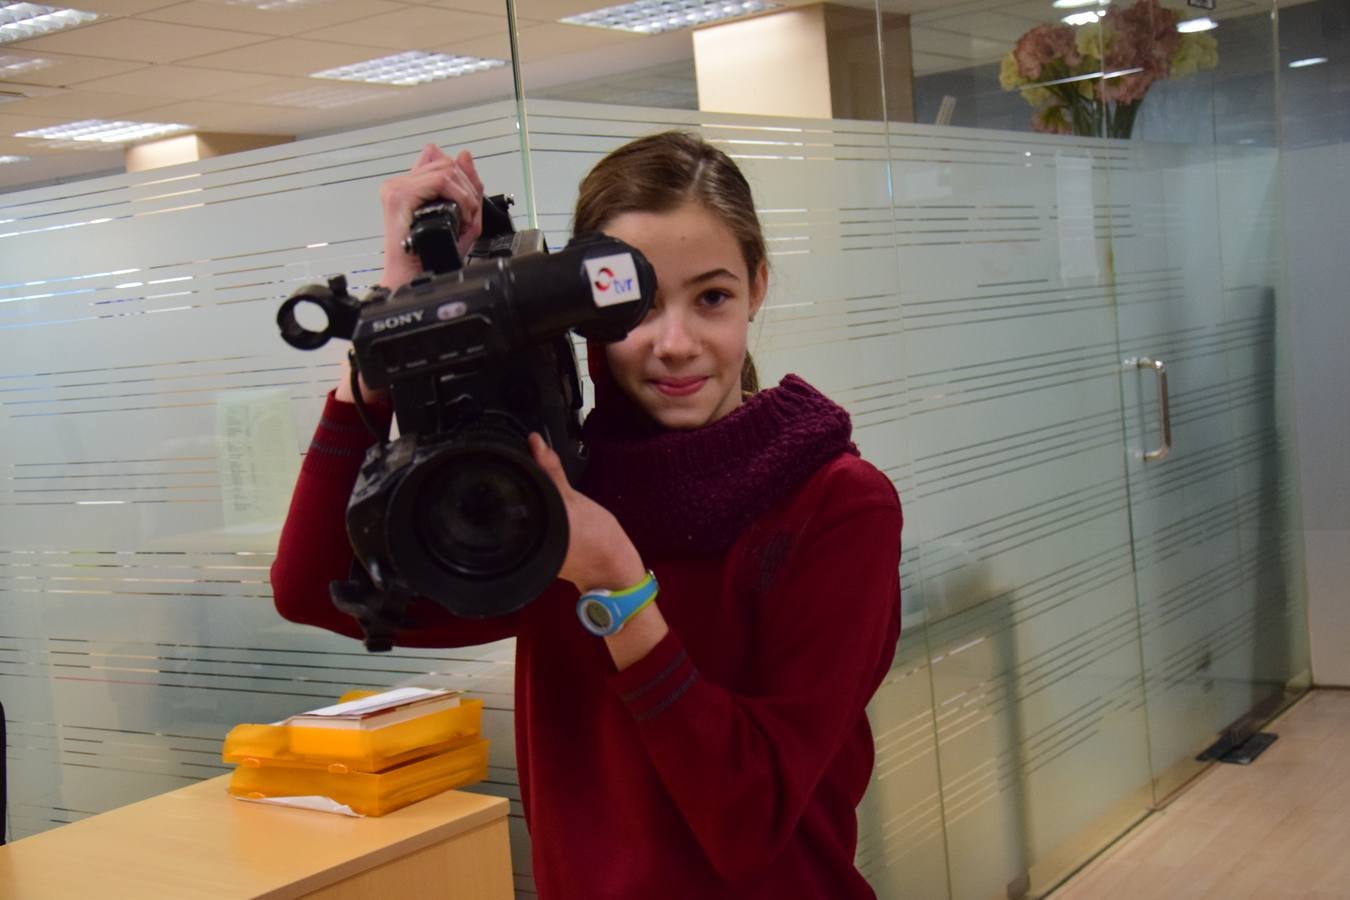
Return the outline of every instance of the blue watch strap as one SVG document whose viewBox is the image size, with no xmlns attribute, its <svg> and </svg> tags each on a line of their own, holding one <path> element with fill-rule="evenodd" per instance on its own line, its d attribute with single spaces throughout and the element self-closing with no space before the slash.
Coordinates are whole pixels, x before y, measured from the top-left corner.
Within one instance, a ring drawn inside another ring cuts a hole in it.
<svg viewBox="0 0 1350 900">
<path fill-rule="evenodd" d="M 597 636 L 606 636 L 618 633 L 626 623 L 643 608 L 654 600 L 660 589 L 653 572 L 649 570 L 645 578 L 635 586 L 621 591 L 595 590 L 586 592 L 579 598 L 576 609 L 579 620 L 586 629 Z"/>
</svg>

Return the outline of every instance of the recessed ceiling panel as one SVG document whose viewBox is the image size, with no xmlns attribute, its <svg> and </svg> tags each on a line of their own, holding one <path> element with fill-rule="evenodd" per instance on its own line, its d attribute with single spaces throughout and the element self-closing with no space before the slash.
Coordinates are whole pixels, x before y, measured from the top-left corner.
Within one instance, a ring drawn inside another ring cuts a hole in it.
<svg viewBox="0 0 1350 900">
<path fill-rule="evenodd" d="M 328 81 L 308 78 L 269 78 L 264 82 L 230 94 L 230 102 L 297 108 L 332 109 L 379 101 L 383 102 L 403 97 L 411 88 Z"/>
<path fill-rule="evenodd" d="M 454 10 L 505 17 L 507 15 L 506 0 L 415 0 L 416 4 Z M 517 15 L 520 16 L 520 3 L 517 3 Z"/>
<path fill-rule="evenodd" d="M 113 17 L 118 16 L 131 16 L 139 13 L 172 5 L 171 0 L 71 0 L 70 6 L 79 9 L 97 13 L 101 16 Z M 46 5 L 62 5 L 50 2 Z"/>
<path fill-rule="evenodd" d="M 265 40 L 265 36 L 131 19 L 119 19 L 19 42 L 10 46 L 31 50 L 59 52 L 145 62 L 170 62 L 250 44 Z"/>
<path fill-rule="evenodd" d="M 272 76 L 254 73 L 242 73 L 167 64 L 149 66 L 127 73 L 99 79 L 80 86 L 82 91 L 139 94 L 159 98 L 189 99 L 196 98 L 208 98 L 214 95 L 233 93 L 271 80 Z"/>
<path fill-rule="evenodd" d="M 105 77 L 136 70 L 147 65 L 141 62 L 77 56 L 57 53 L 15 50 L 10 46 L 2 46 L 0 50 L 0 56 L 45 61 L 43 67 L 25 69 L 16 73 L 13 78 L 3 80 L 56 87 L 73 85 L 93 79 Z"/>
<path fill-rule="evenodd" d="M 209 0 L 195 0 L 144 13 L 141 18 L 164 22 L 264 34 L 274 36 L 289 36 L 353 20 L 388 14 L 403 9 L 402 5 L 384 0 L 322 0 L 318 2 L 304 2 L 262 9 L 241 3 L 213 2 Z"/>
<path fill-rule="evenodd" d="M 211 100 L 196 100 L 161 106 L 142 111 L 141 115 L 156 121 L 177 122 L 191 125 L 195 130 L 246 133 L 292 134 L 291 125 L 285 121 L 287 111 L 276 107 Z"/>
<path fill-rule="evenodd" d="M 345 44 L 314 41 L 295 38 L 281 38 L 237 49 L 195 58 L 189 62 L 194 66 L 287 76 L 306 76 L 313 72 L 366 60 L 383 54 L 383 49 Z"/>
<path fill-rule="evenodd" d="M 33 116 L 74 120 L 96 118 L 136 118 L 132 113 L 163 103 L 161 98 L 132 95 L 68 91 L 56 94 L 29 98 L 4 105 L 4 110 L 8 115 Z"/>
<path fill-rule="evenodd" d="M 422 7 L 405 7 L 399 12 L 321 29 L 308 33 L 306 37 L 315 40 L 341 42 L 395 50 L 427 49 L 459 38 L 467 39 L 506 31 L 507 18 Z M 385 54 L 374 53 L 371 59 Z"/>
<path fill-rule="evenodd" d="M 521 28 L 519 39 L 522 54 L 526 62 L 609 46 L 632 46 L 647 40 L 647 36 L 609 29 L 565 24 L 536 24 Z"/>
</svg>

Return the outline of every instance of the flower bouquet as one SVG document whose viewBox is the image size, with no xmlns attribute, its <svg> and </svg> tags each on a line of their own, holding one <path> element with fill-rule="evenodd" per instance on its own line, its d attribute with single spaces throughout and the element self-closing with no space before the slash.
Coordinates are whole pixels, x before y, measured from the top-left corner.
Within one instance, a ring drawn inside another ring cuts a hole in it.
<svg viewBox="0 0 1350 900">
<path fill-rule="evenodd" d="M 1154 0 L 1137 0 L 1131 7 L 1112 7 L 1095 15 L 1095 20 L 1076 26 L 1054 23 L 1041 24 L 1025 33 L 1002 61 L 999 81 L 1005 90 L 1017 89 L 1035 110 L 1031 121 L 1037 131 L 1129 138 L 1142 100 L 1153 83 L 1170 77 L 1179 78 L 1218 65 L 1217 41 L 1209 32 L 1178 32 L 1179 15 Z"/>
</svg>

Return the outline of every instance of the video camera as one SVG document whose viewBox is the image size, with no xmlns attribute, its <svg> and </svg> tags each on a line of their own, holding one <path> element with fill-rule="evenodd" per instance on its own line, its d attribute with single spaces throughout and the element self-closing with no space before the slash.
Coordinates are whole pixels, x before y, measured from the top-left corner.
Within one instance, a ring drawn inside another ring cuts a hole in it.
<svg viewBox="0 0 1350 900">
<path fill-rule="evenodd" d="M 459 209 L 452 201 L 429 204 L 417 209 L 404 248 L 420 257 L 425 272 L 394 292 L 377 287 L 362 301 L 349 296 L 343 275 L 297 290 L 282 305 L 276 318 L 283 338 L 297 349 L 317 349 L 333 337 L 349 338 L 352 386 L 359 414 L 379 440 L 367 453 L 346 510 L 347 530 L 355 556 L 350 579 L 329 585 L 334 604 L 360 621 L 368 651 L 389 650 L 395 630 L 414 627 L 407 614 L 411 597 L 423 595 L 460 617 L 483 618 L 509 613 L 527 605 L 556 578 L 568 548 L 569 530 L 562 498 L 528 451 L 527 435 L 537 431 L 558 454 L 570 481 L 576 483 L 586 465 L 579 412 L 583 401 L 570 331 L 603 343 L 620 340 L 645 317 L 656 290 L 655 272 L 639 250 L 604 235 L 577 236 L 560 252 L 549 254 L 540 230 L 513 231 L 507 196 L 484 198 L 483 233 L 462 262 L 458 253 Z M 361 396 L 359 379 L 372 389 L 389 388 L 399 435 L 394 441 L 375 427 Z M 328 318 L 324 330 L 306 329 L 295 317 L 300 304 L 316 305 Z"/>
</svg>

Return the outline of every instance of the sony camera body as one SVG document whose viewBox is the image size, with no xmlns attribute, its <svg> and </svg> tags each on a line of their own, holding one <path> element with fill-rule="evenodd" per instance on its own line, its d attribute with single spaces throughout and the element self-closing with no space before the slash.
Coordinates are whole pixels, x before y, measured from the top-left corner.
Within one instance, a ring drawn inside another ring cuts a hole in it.
<svg viewBox="0 0 1350 900">
<path fill-rule="evenodd" d="M 528 451 L 527 436 L 536 431 L 557 453 L 574 484 L 586 465 L 580 418 L 583 395 L 570 331 L 600 342 L 621 339 L 646 316 L 656 289 L 655 273 L 641 253 L 620 240 L 599 235 L 579 237 L 558 253 L 547 252 L 541 231 L 513 231 L 505 197 L 484 200 L 484 233 L 461 264 L 456 246 L 459 214 L 453 203 L 434 203 L 417 211 L 406 245 L 429 269 L 396 292 L 378 288 L 362 302 L 349 296 L 342 276 L 295 291 L 277 314 L 283 337 L 294 346 L 312 350 L 333 337 L 349 337 L 355 397 L 357 375 L 372 389 L 389 389 L 399 436 L 391 441 L 384 434 L 366 455 L 347 508 L 347 529 L 355 557 L 352 578 L 330 586 L 335 605 L 360 620 L 369 650 L 390 648 L 394 630 L 416 627 L 407 617 L 410 598 L 423 595 L 457 615 L 481 619 L 518 610 L 538 596 L 557 576 L 568 547 L 568 524 L 561 496 Z M 300 327 L 294 311 L 303 302 L 320 306 L 329 321 L 322 333 Z"/>
</svg>

